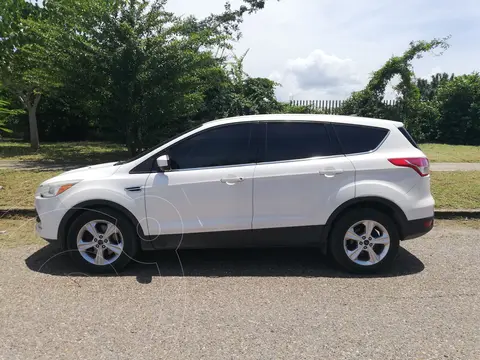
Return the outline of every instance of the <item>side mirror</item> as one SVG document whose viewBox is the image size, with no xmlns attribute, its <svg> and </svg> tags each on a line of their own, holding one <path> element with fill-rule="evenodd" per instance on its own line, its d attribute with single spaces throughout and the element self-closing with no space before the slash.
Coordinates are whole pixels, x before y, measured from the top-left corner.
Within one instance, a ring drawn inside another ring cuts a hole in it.
<svg viewBox="0 0 480 360">
<path fill-rule="evenodd" d="M 156 159 L 156 162 L 159 169 L 163 171 L 164 170 L 169 170 L 170 168 L 170 163 L 169 156 L 167 155 L 162 155 Z"/>
</svg>

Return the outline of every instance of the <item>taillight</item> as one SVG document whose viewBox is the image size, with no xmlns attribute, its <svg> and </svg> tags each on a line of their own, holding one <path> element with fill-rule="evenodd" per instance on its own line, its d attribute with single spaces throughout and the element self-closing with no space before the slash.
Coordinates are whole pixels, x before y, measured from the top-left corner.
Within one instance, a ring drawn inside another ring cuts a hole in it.
<svg viewBox="0 0 480 360">
<path fill-rule="evenodd" d="M 429 175 L 429 160 L 426 158 L 396 158 L 394 159 L 388 159 L 393 165 L 401 167 L 408 167 L 414 169 L 420 176 L 424 177 Z"/>
</svg>

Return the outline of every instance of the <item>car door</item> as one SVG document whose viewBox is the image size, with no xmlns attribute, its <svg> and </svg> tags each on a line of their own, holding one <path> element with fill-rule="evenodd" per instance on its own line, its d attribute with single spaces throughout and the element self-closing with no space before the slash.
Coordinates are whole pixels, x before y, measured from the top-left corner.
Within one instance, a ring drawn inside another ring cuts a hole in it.
<svg viewBox="0 0 480 360">
<path fill-rule="evenodd" d="M 265 140 L 263 150 L 256 168 L 254 176 L 254 212 L 253 229 L 323 226 L 332 212 L 341 204 L 355 196 L 355 172 L 352 164 L 340 151 L 336 139 L 328 128 L 329 124 L 318 122 L 293 122 L 266 122 L 265 127 Z"/>
<path fill-rule="evenodd" d="M 209 128 L 176 143 L 163 152 L 169 156 L 171 169 L 166 171 L 153 173 L 149 176 L 145 190 L 147 222 L 150 235 L 183 234 L 251 229 L 252 217 L 253 178 L 256 148 L 253 142 L 253 130 L 255 123 L 242 123 Z"/>
</svg>

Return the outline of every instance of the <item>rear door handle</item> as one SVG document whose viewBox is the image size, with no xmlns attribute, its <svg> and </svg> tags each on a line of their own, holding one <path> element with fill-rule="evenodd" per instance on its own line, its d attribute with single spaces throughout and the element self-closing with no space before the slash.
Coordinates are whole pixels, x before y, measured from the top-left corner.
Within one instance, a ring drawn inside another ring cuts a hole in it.
<svg viewBox="0 0 480 360">
<path fill-rule="evenodd" d="M 338 174 L 342 174 L 343 172 L 343 170 L 342 169 L 326 168 L 327 169 L 320 170 L 319 173 L 321 175 L 323 175 L 327 177 L 333 177 Z"/>
<path fill-rule="evenodd" d="M 228 178 L 223 178 L 220 180 L 221 182 L 226 184 L 231 185 L 244 181 L 244 178 L 238 177 L 230 177 Z"/>
</svg>

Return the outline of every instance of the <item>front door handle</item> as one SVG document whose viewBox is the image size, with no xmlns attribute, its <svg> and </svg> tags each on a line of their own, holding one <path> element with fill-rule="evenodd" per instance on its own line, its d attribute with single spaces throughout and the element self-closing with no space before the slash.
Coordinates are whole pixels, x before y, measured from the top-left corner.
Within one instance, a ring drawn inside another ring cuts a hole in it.
<svg viewBox="0 0 480 360">
<path fill-rule="evenodd" d="M 231 177 L 227 178 L 223 178 L 219 181 L 228 185 L 232 185 L 244 181 L 244 178 L 238 177 Z"/>
<path fill-rule="evenodd" d="M 338 174 L 342 174 L 343 172 L 343 170 L 341 169 L 329 168 L 325 168 L 327 169 L 320 170 L 319 173 L 320 175 L 324 175 L 326 177 L 333 177 Z"/>
</svg>

